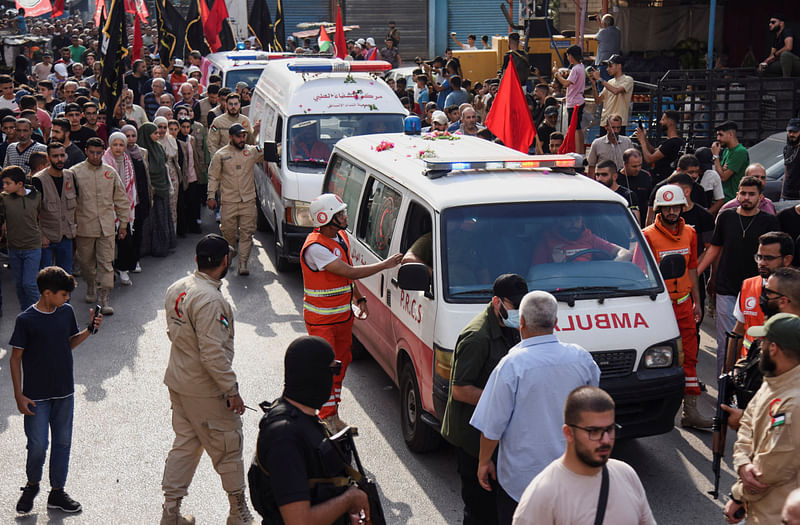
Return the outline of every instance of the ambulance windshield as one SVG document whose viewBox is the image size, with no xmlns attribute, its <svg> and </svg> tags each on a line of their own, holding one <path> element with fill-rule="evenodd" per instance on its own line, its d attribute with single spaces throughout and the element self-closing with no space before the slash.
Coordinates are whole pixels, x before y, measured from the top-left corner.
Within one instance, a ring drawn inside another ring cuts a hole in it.
<svg viewBox="0 0 800 525">
<path fill-rule="evenodd" d="M 492 284 L 497 276 L 506 273 L 516 273 L 527 278 L 529 290 L 545 290 L 561 298 L 573 299 L 658 294 L 662 288 L 658 272 L 639 229 L 625 207 L 613 202 L 572 202 L 494 204 L 453 208 L 444 211 L 442 221 L 444 290 L 448 300 L 454 302 L 486 302 L 491 296 Z"/>
<path fill-rule="evenodd" d="M 376 114 L 357 113 L 349 114 L 307 115 L 291 117 L 288 123 L 288 140 L 287 149 L 289 153 L 288 166 L 314 166 L 325 167 L 333 147 L 338 140 L 346 137 L 378 133 L 395 133 L 403 131 L 403 115 L 397 114 Z"/>
<path fill-rule="evenodd" d="M 263 70 L 263 65 L 253 69 L 247 69 L 237 68 L 228 70 L 225 76 L 225 86 L 235 91 L 238 82 L 245 82 L 252 90 L 257 83 Z"/>
</svg>

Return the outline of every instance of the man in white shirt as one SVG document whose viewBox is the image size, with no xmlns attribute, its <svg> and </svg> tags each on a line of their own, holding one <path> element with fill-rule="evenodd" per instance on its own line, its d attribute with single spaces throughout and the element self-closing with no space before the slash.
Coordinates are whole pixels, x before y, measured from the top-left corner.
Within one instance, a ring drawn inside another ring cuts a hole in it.
<svg viewBox="0 0 800 525">
<path fill-rule="evenodd" d="M 0 75 L 0 109 L 10 109 L 16 113 L 18 110 L 18 105 L 15 98 L 14 93 L 13 79 L 8 75 Z"/>
<path fill-rule="evenodd" d="M 591 386 L 581 386 L 570 392 L 565 403 L 563 433 L 566 440 L 566 449 L 563 456 L 555 460 L 533 479 L 524 492 L 514 515 L 513 525 L 582 525 L 595 523 L 599 511 L 603 517 L 599 523 L 619 525 L 656 525 L 642 485 L 635 471 L 626 463 L 610 458 L 614 443 L 616 430 L 614 401 L 604 390 Z M 604 477 L 606 477 L 606 495 L 605 502 L 599 497 Z"/>
<path fill-rule="evenodd" d="M 616 54 L 601 63 L 607 67 L 607 73 L 612 77 L 607 81 L 601 78 L 601 72 L 595 69 L 591 74 L 593 95 L 596 102 L 603 102 L 601 117 L 601 126 L 605 126 L 610 116 L 616 114 L 621 116 L 623 126 L 627 126 L 629 121 L 630 105 L 633 93 L 634 83 L 633 78 L 623 73 L 623 58 Z M 597 90 L 597 83 L 603 84 L 603 89 L 598 95 Z"/>
</svg>

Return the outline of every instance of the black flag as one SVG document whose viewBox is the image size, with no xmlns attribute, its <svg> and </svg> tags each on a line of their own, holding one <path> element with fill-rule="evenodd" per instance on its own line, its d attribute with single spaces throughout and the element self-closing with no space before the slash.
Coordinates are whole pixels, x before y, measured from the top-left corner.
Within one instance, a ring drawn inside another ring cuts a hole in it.
<svg viewBox="0 0 800 525">
<path fill-rule="evenodd" d="M 235 50 L 237 42 L 234 33 L 232 26 L 229 19 L 225 19 L 222 24 L 220 36 L 221 48 L 217 51 L 222 51 Z M 225 0 L 215 0 L 222 2 Z"/>
<path fill-rule="evenodd" d="M 166 67 L 170 66 L 174 57 L 183 58 L 185 48 L 186 22 L 171 2 L 171 0 L 155 0 L 159 44 L 158 49 L 159 58 L 162 65 Z"/>
<path fill-rule="evenodd" d="M 274 40 L 273 47 L 274 51 L 285 51 L 285 40 L 284 19 L 282 5 L 282 0 L 277 0 L 277 10 L 275 19 L 273 24 Z"/>
<path fill-rule="evenodd" d="M 209 45 L 205 38 L 199 2 L 204 0 L 191 0 L 186 19 L 186 31 L 185 44 L 187 53 L 197 50 L 204 56 L 210 53 Z"/>
<path fill-rule="evenodd" d="M 109 127 L 113 121 L 113 110 L 121 94 L 123 87 L 124 60 L 128 53 L 127 46 L 127 36 L 124 0 L 106 0 L 106 9 L 107 17 L 102 26 L 100 57 L 102 68 L 100 84 L 100 110 L 105 111 Z"/>
<path fill-rule="evenodd" d="M 268 4 L 265 0 L 255 0 L 251 9 L 248 15 L 248 28 L 258 41 L 261 48 L 266 51 L 271 47 L 274 49 L 274 41 L 275 37 Z"/>
</svg>

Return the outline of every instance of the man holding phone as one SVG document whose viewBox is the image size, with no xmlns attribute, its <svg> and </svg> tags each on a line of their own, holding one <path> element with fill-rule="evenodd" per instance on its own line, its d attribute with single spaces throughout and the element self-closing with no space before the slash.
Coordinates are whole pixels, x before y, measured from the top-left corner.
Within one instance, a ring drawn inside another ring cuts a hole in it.
<svg viewBox="0 0 800 525">
<path fill-rule="evenodd" d="M 606 66 L 607 72 L 611 77 L 608 81 L 601 78 L 601 72 L 595 69 L 590 72 L 591 83 L 594 100 L 598 104 L 602 102 L 603 106 L 601 117 L 601 128 L 605 128 L 611 115 L 620 115 L 623 127 L 628 124 L 630 107 L 634 85 L 633 78 L 623 73 L 623 60 L 620 55 L 614 54 L 607 60 L 602 61 L 602 65 Z M 604 89 L 598 94 L 597 87 L 598 82 Z"/>
</svg>

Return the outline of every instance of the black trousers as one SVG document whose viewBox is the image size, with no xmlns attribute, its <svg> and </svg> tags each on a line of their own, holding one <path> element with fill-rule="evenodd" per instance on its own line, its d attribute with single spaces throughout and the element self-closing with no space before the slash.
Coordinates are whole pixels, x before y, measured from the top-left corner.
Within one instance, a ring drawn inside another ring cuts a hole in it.
<svg viewBox="0 0 800 525">
<path fill-rule="evenodd" d="M 117 257 L 115 265 L 116 269 L 120 271 L 130 271 L 134 270 L 140 257 L 142 228 L 143 219 L 140 219 L 138 215 L 134 221 L 132 233 L 130 224 L 126 226 L 128 232 L 124 240 L 116 239 L 117 249 Z"/>
<path fill-rule="evenodd" d="M 456 449 L 459 476 L 461 480 L 461 494 L 464 505 L 464 512 L 463 525 L 497 525 L 497 510 L 495 502 L 495 493 L 484 490 L 480 485 L 477 478 L 478 464 L 478 459 L 472 456 L 460 448 Z M 498 486 L 494 488 L 496 492 Z"/>
<path fill-rule="evenodd" d="M 200 202 L 197 195 L 198 190 L 198 186 L 197 182 L 191 182 L 185 191 L 182 187 L 179 190 L 177 206 L 177 234 L 182 235 L 189 233 L 199 233 L 200 229 L 196 221 L 200 216 Z"/>
<path fill-rule="evenodd" d="M 497 488 L 495 491 L 497 496 L 496 500 L 498 519 L 498 525 L 512 525 L 513 517 L 515 511 L 519 503 L 515 500 L 498 484 Z"/>
</svg>

